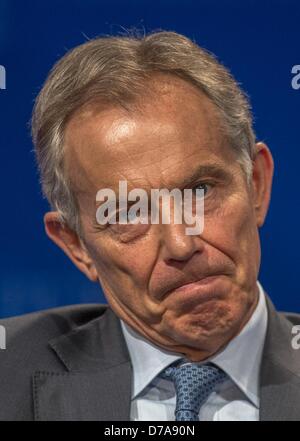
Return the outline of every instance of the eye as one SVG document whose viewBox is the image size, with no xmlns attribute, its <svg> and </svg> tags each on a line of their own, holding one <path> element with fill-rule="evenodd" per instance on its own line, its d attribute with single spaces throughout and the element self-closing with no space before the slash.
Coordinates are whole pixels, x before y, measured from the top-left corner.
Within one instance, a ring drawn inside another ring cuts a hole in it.
<svg viewBox="0 0 300 441">
<path fill-rule="evenodd" d="M 120 216 L 121 216 L 124 221 L 127 223 L 125 224 L 135 225 L 141 223 L 147 223 L 146 220 L 148 220 L 144 218 L 138 210 L 137 212 L 134 210 L 130 210 L 128 211 L 118 212 L 117 215 L 117 222 L 115 223 L 122 225 L 122 222 L 119 222 Z"/>
<path fill-rule="evenodd" d="M 212 188 L 213 187 L 212 184 L 207 183 L 203 182 L 198 184 L 192 189 L 196 192 L 197 189 L 202 190 L 203 190 L 203 193 L 205 197 L 206 195 Z"/>
<path fill-rule="evenodd" d="M 127 214 L 127 219 L 129 223 L 133 223 L 134 224 L 139 222 L 139 213 L 130 211 Z"/>
</svg>

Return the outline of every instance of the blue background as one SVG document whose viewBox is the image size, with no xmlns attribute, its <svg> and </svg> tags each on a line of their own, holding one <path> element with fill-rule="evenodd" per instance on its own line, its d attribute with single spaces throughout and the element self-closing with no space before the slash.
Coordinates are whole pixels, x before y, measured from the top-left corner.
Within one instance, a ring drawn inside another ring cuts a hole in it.
<svg viewBox="0 0 300 441">
<path fill-rule="evenodd" d="M 258 139 L 267 142 L 275 157 L 275 174 L 272 201 L 267 221 L 261 232 L 263 254 L 260 280 L 278 309 L 300 311 L 298 280 L 299 262 L 299 160 L 300 91 L 291 88 L 292 66 L 300 63 L 300 1 L 268 1 L 164 0 L 160 1 L 108 0 L 52 0 L 34 1 L 0 0 L 0 64 L 5 66 L 7 74 L 7 90 L 0 90 L 1 201 L 0 306 L 1 316 L 14 315 L 64 304 L 105 301 L 98 285 L 88 281 L 69 260 L 45 235 L 43 224 L 43 214 L 49 207 L 41 195 L 28 126 L 34 99 L 53 63 L 69 49 L 97 35 L 118 33 L 133 27 L 147 31 L 162 29 L 183 33 L 216 54 L 231 71 L 251 97 L 255 118 L 255 128 Z"/>
</svg>

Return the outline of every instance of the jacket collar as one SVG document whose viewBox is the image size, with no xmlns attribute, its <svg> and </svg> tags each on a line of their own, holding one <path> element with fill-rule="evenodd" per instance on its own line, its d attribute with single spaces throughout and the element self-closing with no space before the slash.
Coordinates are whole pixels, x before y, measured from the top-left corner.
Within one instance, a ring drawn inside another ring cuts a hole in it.
<svg viewBox="0 0 300 441">
<path fill-rule="evenodd" d="M 33 379 L 34 405 L 34 416 L 36 420 L 104 420 L 128 421 L 130 417 L 131 379 L 131 364 L 129 355 L 118 318 L 108 306 L 101 316 L 69 333 L 48 342 L 66 368 L 68 372 L 35 372 Z"/>
</svg>

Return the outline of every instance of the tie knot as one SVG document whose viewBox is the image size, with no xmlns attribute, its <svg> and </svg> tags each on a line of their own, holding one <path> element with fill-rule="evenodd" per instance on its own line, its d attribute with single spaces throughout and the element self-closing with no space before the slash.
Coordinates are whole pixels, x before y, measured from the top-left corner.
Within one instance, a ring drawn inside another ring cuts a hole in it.
<svg viewBox="0 0 300 441">
<path fill-rule="evenodd" d="M 172 365 L 168 366 L 165 370 L 161 372 L 160 377 L 173 380 L 176 392 L 176 420 L 188 420 L 193 421 L 198 420 L 199 411 L 201 406 L 218 384 L 225 380 L 227 376 L 224 371 L 211 363 L 204 364 L 200 364 L 188 362 L 178 365 L 178 360 Z"/>
</svg>

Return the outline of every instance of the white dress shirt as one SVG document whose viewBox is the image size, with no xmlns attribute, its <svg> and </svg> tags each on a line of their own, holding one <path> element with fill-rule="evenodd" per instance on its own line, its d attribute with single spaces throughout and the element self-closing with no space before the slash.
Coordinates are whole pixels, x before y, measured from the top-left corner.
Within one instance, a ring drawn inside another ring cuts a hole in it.
<svg viewBox="0 0 300 441">
<path fill-rule="evenodd" d="M 202 406 L 199 413 L 199 420 L 216 421 L 259 420 L 259 373 L 267 325 L 267 312 L 265 295 L 259 282 L 257 282 L 259 293 L 258 303 L 252 315 L 239 334 L 232 339 L 221 352 L 203 362 L 211 361 L 227 373 L 228 378 L 212 392 Z M 162 370 L 176 360 L 181 359 L 185 360 L 182 354 L 170 352 L 154 344 L 138 333 L 120 319 L 122 328 L 133 366 L 133 378 L 130 420 L 135 421 L 175 421 L 174 415 L 176 402 L 175 386 L 171 380 L 156 377 Z"/>
</svg>

